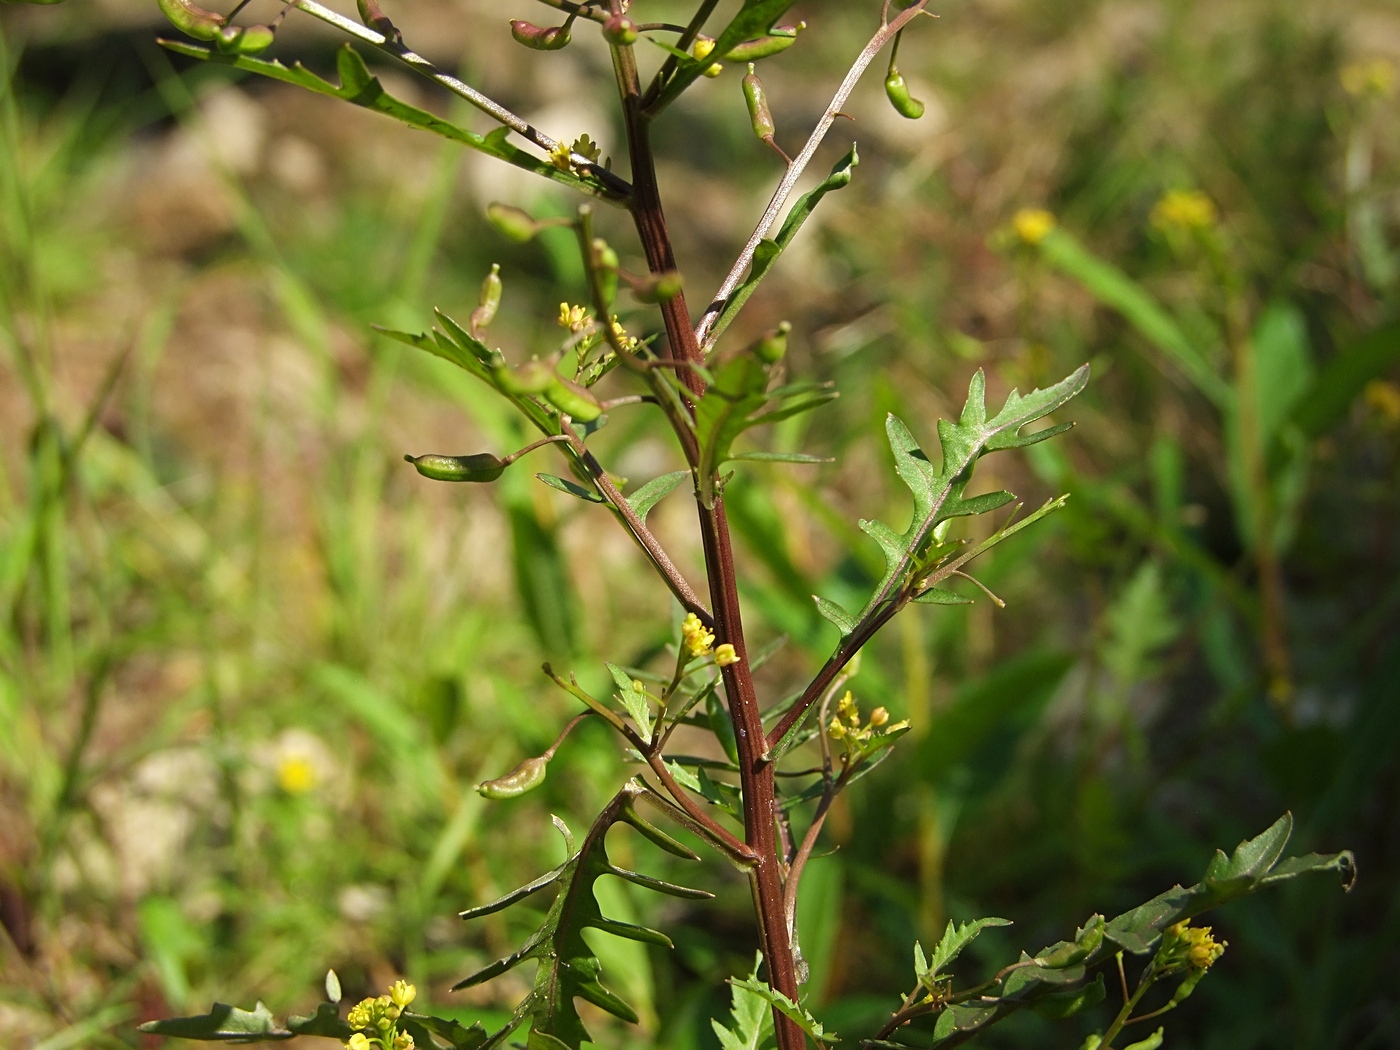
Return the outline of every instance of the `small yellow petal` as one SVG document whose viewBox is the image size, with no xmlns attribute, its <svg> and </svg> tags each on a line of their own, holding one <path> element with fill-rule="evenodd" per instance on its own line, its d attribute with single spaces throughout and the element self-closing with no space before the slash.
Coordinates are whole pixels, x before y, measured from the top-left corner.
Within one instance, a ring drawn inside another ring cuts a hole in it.
<svg viewBox="0 0 1400 1050">
<path fill-rule="evenodd" d="M 1043 209 L 1028 208 L 1019 210 L 1012 219 L 1012 227 L 1019 238 L 1027 244 L 1034 245 L 1038 244 L 1056 227 L 1056 220 L 1053 214 Z"/>
</svg>

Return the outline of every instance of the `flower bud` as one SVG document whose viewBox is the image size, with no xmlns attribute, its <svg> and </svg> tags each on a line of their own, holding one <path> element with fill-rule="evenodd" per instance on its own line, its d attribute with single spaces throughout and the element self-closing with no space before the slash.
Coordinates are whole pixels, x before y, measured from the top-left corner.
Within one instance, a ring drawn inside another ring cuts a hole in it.
<svg viewBox="0 0 1400 1050">
<path fill-rule="evenodd" d="M 511 32 L 516 41 L 534 50 L 545 51 L 557 51 L 568 45 L 571 39 L 570 27 L 568 22 L 561 26 L 553 27 L 541 27 L 524 20 L 511 20 Z"/>
<path fill-rule="evenodd" d="M 701 35 L 696 38 L 692 48 L 693 57 L 698 61 L 703 63 L 710 57 L 716 46 L 716 42 L 713 38 Z M 722 71 L 722 65 L 716 62 L 704 69 L 704 75 L 711 78 L 719 76 Z"/>
<path fill-rule="evenodd" d="M 220 28 L 213 41 L 216 48 L 220 53 L 242 55 L 258 55 L 273 44 L 275 36 L 275 26 L 259 24 L 243 27 L 225 25 Z"/>
<path fill-rule="evenodd" d="M 608 18 L 603 24 L 602 30 L 605 38 L 611 44 L 618 46 L 625 46 L 634 43 L 639 35 L 634 22 L 624 15 L 619 13 Z"/>
<path fill-rule="evenodd" d="M 752 351 L 764 364 L 774 365 L 784 357 L 787 349 L 787 338 L 792 326 L 790 322 L 784 320 L 778 327 L 764 334 L 753 344 Z"/>
<path fill-rule="evenodd" d="M 910 119 L 917 119 L 925 113 L 925 104 L 920 100 L 913 98 L 902 74 L 892 65 L 885 81 L 885 91 L 892 105 L 900 115 Z"/>
<path fill-rule="evenodd" d="M 540 231 L 541 225 L 522 209 L 499 202 L 493 202 L 486 208 L 486 215 L 489 222 L 508 239 L 517 243 L 527 243 Z"/>
<path fill-rule="evenodd" d="M 741 62 L 750 62 L 775 55 L 785 50 L 794 43 L 799 32 L 807 27 L 805 21 L 793 26 L 775 26 L 770 34 L 743 42 L 730 50 L 725 56 L 726 60 Z"/>
<path fill-rule="evenodd" d="M 481 453 L 464 456 L 452 456 L 429 454 L 416 457 L 405 455 L 405 460 L 413 464 L 420 474 L 434 480 L 456 482 L 489 482 L 497 480 L 504 472 L 506 464 L 492 453 Z"/>
<path fill-rule="evenodd" d="M 543 757 L 534 757 L 526 759 L 502 777 L 484 782 L 477 787 L 478 794 L 490 799 L 504 799 L 517 797 L 539 786 L 545 780 L 548 762 Z"/>
<path fill-rule="evenodd" d="M 470 325 L 473 332 L 488 327 L 496 314 L 503 294 L 503 283 L 499 275 L 499 264 L 493 264 L 490 271 L 482 283 L 478 307 L 470 314 Z"/>
</svg>

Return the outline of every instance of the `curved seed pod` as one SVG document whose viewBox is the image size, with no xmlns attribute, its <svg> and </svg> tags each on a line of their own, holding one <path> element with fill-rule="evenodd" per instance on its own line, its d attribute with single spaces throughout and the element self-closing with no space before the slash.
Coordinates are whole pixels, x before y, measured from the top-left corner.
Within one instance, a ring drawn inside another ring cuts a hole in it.
<svg viewBox="0 0 1400 1050">
<path fill-rule="evenodd" d="M 886 93 L 891 103 L 899 114 L 910 119 L 917 119 L 925 113 L 925 102 L 913 98 L 903 76 L 896 67 L 891 66 L 885 82 Z"/>
<path fill-rule="evenodd" d="M 783 358 L 787 349 L 787 338 L 792 326 L 790 322 L 784 320 L 778 327 L 764 334 L 753 345 L 752 349 L 755 355 L 764 363 L 770 365 L 775 364 Z"/>
<path fill-rule="evenodd" d="M 603 24 L 602 30 L 605 38 L 613 45 L 622 46 L 630 45 L 636 41 L 639 35 L 634 22 L 622 14 L 617 14 L 608 18 Z"/>
<path fill-rule="evenodd" d="M 405 460 L 413 464 L 420 474 L 434 480 L 456 482 L 491 482 L 497 480 L 504 472 L 506 464 L 498 457 L 488 452 L 464 456 L 452 456 L 429 454 L 416 457 L 405 455 Z"/>
<path fill-rule="evenodd" d="M 470 315 L 470 325 L 473 331 L 486 328 L 490 324 L 497 312 L 503 294 L 503 282 L 499 275 L 499 264 L 492 264 L 491 270 L 482 282 L 479 305 Z"/>
<path fill-rule="evenodd" d="M 692 47 L 692 54 L 695 59 L 702 62 L 708 59 L 714 50 L 716 45 L 715 39 L 700 34 L 696 39 Z M 704 76 L 712 78 L 719 76 L 723 69 L 722 65 L 716 62 L 704 69 Z"/>
<path fill-rule="evenodd" d="M 534 50 L 547 51 L 561 50 L 571 42 L 570 24 L 572 17 L 564 25 L 553 27 L 541 27 L 524 20 L 511 20 L 511 32 L 516 41 Z"/>
<path fill-rule="evenodd" d="M 541 362 L 532 360 L 514 369 L 503 367 L 493 369 L 493 379 L 497 387 L 505 393 L 519 395 L 529 395 L 542 394 L 551 384 L 557 378 L 551 368 Z"/>
<path fill-rule="evenodd" d="M 188 0 L 158 0 L 159 9 L 178 30 L 195 39 L 205 41 L 215 41 L 227 21 L 225 16 L 207 10 Z"/>
<path fill-rule="evenodd" d="M 630 281 L 633 295 L 640 301 L 646 303 L 656 303 L 667 302 L 681 292 L 683 283 L 680 273 L 672 270 L 654 273 Z"/>
<path fill-rule="evenodd" d="M 356 0 L 361 20 L 366 26 L 376 30 L 389 39 L 397 43 L 402 43 L 402 35 L 389 18 L 384 15 L 377 0 Z"/>
<path fill-rule="evenodd" d="M 522 209 L 499 202 L 492 202 L 486 209 L 487 220 L 508 239 L 517 243 L 527 243 L 538 233 L 542 226 Z"/>
<path fill-rule="evenodd" d="M 616 297 L 620 261 L 616 251 L 601 238 L 595 238 L 592 242 L 592 265 L 597 271 L 605 304 L 611 305 Z"/>
<path fill-rule="evenodd" d="M 602 413 L 601 405 L 598 400 L 589 390 L 555 374 L 554 381 L 543 392 L 543 398 L 560 411 L 570 416 L 573 420 L 584 423 L 590 422 L 598 418 Z"/>
<path fill-rule="evenodd" d="M 739 62 L 749 62 L 773 56 L 785 50 L 794 43 L 799 32 L 806 28 L 805 21 L 792 26 L 774 26 L 770 34 L 743 42 L 732 49 L 725 55 L 725 59 Z"/>
<path fill-rule="evenodd" d="M 260 24 L 243 27 L 224 25 L 214 39 L 215 47 L 220 53 L 242 55 L 257 55 L 271 47 L 275 37 L 275 26 Z"/>
<path fill-rule="evenodd" d="M 490 799 L 504 799 L 517 797 L 539 786 L 545 780 L 548 761 L 540 756 L 526 759 L 502 777 L 486 781 L 477 786 L 478 794 Z"/>
</svg>

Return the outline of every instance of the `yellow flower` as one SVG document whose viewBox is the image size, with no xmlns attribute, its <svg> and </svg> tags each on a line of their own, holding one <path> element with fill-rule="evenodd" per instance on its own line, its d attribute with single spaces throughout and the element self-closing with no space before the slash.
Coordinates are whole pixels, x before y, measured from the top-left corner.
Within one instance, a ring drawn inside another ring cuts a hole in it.
<svg viewBox="0 0 1400 1050">
<path fill-rule="evenodd" d="M 566 302 L 561 302 L 557 322 L 559 326 L 567 329 L 573 334 L 578 334 L 588 327 L 590 321 L 587 308 L 581 305 L 572 305 Z"/>
<path fill-rule="evenodd" d="M 885 725 L 889 719 L 889 715 L 887 709 L 882 706 L 873 710 L 869 717 L 870 724 L 875 727 L 880 727 Z"/>
<path fill-rule="evenodd" d="M 585 133 L 579 136 L 572 145 L 572 151 L 584 157 L 591 162 L 596 162 L 601 154 L 601 147 Z"/>
<path fill-rule="evenodd" d="M 1187 919 L 1164 930 L 1164 938 L 1158 954 L 1158 967 L 1184 966 L 1194 970 L 1206 970 L 1223 955 L 1228 942 L 1214 940 L 1211 927 L 1191 927 Z"/>
<path fill-rule="evenodd" d="M 416 986 L 403 980 L 397 980 L 391 988 L 390 997 L 393 1003 L 402 1010 L 412 1003 L 416 997 Z"/>
<path fill-rule="evenodd" d="M 368 998 L 363 1000 L 351 1009 L 347 1017 L 347 1021 L 352 1028 L 363 1029 L 374 1027 L 378 1017 L 377 1000 L 373 998 Z"/>
<path fill-rule="evenodd" d="M 1031 245 L 1039 244 L 1056 226 L 1056 220 L 1053 214 L 1043 209 L 1028 208 L 1019 210 L 1012 219 L 1012 227 L 1019 238 L 1024 242 Z"/>
<path fill-rule="evenodd" d="M 567 172 L 571 170 L 572 165 L 570 145 L 560 140 L 549 153 L 548 158 L 551 164 L 561 171 Z"/>
<path fill-rule="evenodd" d="M 1355 98 L 1370 95 L 1382 98 L 1388 98 L 1395 94 L 1397 86 L 1397 70 L 1394 64 L 1384 59 L 1376 59 L 1371 61 L 1351 63 L 1343 67 L 1340 72 L 1340 80 L 1344 90 Z"/>
<path fill-rule="evenodd" d="M 839 718 L 833 718 L 828 728 L 829 735 L 836 740 L 841 740 L 845 738 L 847 734 L 846 728 Z"/>
<path fill-rule="evenodd" d="M 1365 388 L 1364 397 L 1368 408 L 1390 426 L 1400 423 L 1400 385 L 1384 380 L 1371 380 Z"/>
<path fill-rule="evenodd" d="M 371 1050 L 371 1044 L 368 1038 L 362 1033 L 354 1033 L 346 1042 L 346 1047 L 350 1050 Z"/>
<path fill-rule="evenodd" d="M 394 1042 L 394 1050 L 413 1050 L 415 1043 L 413 1037 L 407 1032 L 396 1035 Z"/>
<path fill-rule="evenodd" d="M 686 617 L 681 626 L 683 642 L 691 657 L 697 657 L 710 653 L 715 638 L 714 634 L 706 629 L 696 614 L 692 613 Z"/>
<path fill-rule="evenodd" d="M 733 645 L 729 643 L 723 643 L 715 650 L 714 659 L 717 666 L 721 667 L 725 667 L 739 662 L 740 658 L 737 653 Z"/>
<path fill-rule="evenodd" d="M 306 793 L 315 787 L 318 779 L 316 768 L 305 755 L 288 754 L 281 757 L 276 768 L 277 783 L 284 792 L 295 795 Z"/>
<path fill-rule="evenodd" d="M 1215 206 L 1209 197 L 1199 191 L 1171 190 L 1162 196 L 1153 207 L 1150 220 L 1153 226 L 1164 231 L 1175 229 L 1201 229 L 1213 226 L 1217 218 Z"/>
<path fill-rule="evenodd" d="M 695 40 L 692 50 L 694 57 L 698 60 L 702 61 L 709 57 L 716 47 L 716 42 L 712 37 L 700 36 Z M 719 76 L 723 68 L 721 64 L 715 63 L 705 70 L 704 75 L 711 78 Z"/>
</svg>

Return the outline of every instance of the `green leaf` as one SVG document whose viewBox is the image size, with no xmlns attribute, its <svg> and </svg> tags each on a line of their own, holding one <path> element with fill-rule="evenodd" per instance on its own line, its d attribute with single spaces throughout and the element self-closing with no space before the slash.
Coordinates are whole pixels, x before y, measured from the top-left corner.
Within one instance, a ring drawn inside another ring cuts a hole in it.
<svg viewBox="0 0 1400 1050">
<path fill-rule="evenodd" d="M 651 735 L 652 719 L 651 700 L 645 691 L 637 689 L 631 677 L 623 668 L 611 663 L 606 664 L 618 688 L 619 696 L 625 708 L 640 730 L 643 739 L 649 739 Z"/>
<path fill-rule="evenodd" d="M 574 482 L 545 473 L 539 473 L 535 476 L 547 485 L 584 501 L 603 504 L 606 500 L 595 491 L 586 488 Z"/>
<path fill-rule="evenodd" d="M 1291 419 L 1309 438 L 1323 435 L 1345 416 L 1352 403 L 1370 381 L 1383 376 L 1400 357 L 1400 320 L 1394 320 L 1371 331 L 1341 352 L 1328 363 L 1299 401 Z"/>
<path fill-rule="evenodd" d="M 679 470 L 652 479 L 641 486 L 626 498 L 634 513 L 643 521 L 658 502 L 680 485 L 683 481 L 692 476 L 690 470 Z"/>
<path fill-rule="evenodd" d="M 1204 355 L 1156 300 L 1137 283 L 1115 267 L 1092 253 L 1065 231 L 1057 228 L 1046 235 L 1038 247 L 1047 261 L 1078 281 L 1103 304 L 1117 311 L 1216 405 L 1223 408 L 1231 402 L 1233 395 L 1231 388 Z"/>
<path fill-rule="evenodd" d="M 214 1003 L 209 1013 L 203 1015 L 152 1021 L 141 1024 L 138 1029 L 143 1032 L 175 1038 L 236 1043 L 248 1043 L 292 1039 L 296 1033 L 278 1025 L 267 1007 L 259 1000 L 252 1012 L 222 1003 Z M 344 1039 L 354 1033 L 346 1023 Z"/>
<path fill-rule="evenodd" d="M 717 1020 L 711 1018 L 711 1025 L 720 1041 L 723 1050 L 758 1050 L 771 1028 L 772 1013 L 765 998 L 744 985 L 731 981 L 731 1005 L 730 1014 L 734 1024 L 734 1028 L 726 1028 Z M 754 969 L 748 980 L 756 983 L 762 956 L 757 953 Z"/>
<path fill-rule="evenodd" d="M 798 453 L 764 452 L 747 452 L 730 455 L 727 461 L 747 461 L 793 463 L 804 464 L 818 464 L 834 462 L 833 457 L 824 457 Z"/>
<path fill-rule="evenodd" d="M 1217 887 L 1236 884 L 1244 880 L 1252 882 L 1260 879 L 1276 865 L 1291 835 L 1293 821 L 1290 813 L 1286 813 L 1257 838 L 1241 842 L 1229 857 L 1218 849 L 1208 865 L 1203 880 L 1206 885 Z"/>
<path fill-rule="evenodd" d="M 715 898 L 715 893 L 706 890 L 688 887 L 665 881 L 633 871 L 614 866 L 609 873 L 635 885 L 660 893 L 684 899 L 697 900 L 706 900 Z"/>
<path fill-rule="evenodd" d="M 748 418 L 768 400 L 765 391 L 769 376 L 759 363 L 747 354 L 733 359 L 717 370 L 713 384 L 708 387 L 695 408 L 695 424 L 699 456 L 696 468 L 697 497 L 706 508 L 714 507 L 716 473 L 720 464 L 730 458 L 730 446 L 736 437 L 754 423 Z"/>
<path fill-rule="evenodd" d="M 937 588 L 929 588 L 918 593 L 911 601 L 920 603 L 942 605 L 953 605 L 974 604 L 972 599 L 949 590 Z"/>
<path fill-rule="evenodd" d="M 286 1027 L 295 1034 L 340 1039 L 346 1039 L 353 1032 L 348 1023 L 340 1018 L 337 1004 L 333 1002 L 323 1002 L 318 1005 L 315 1013 L 308 1016 L 289 1016 Z"/>
<path fill-rule="evenodd" d="M 821 616 L 837 627 L 843 638 L 853 633 L 858 624 L 858 620 L 837 603 L 813 594 L 813 599 Z"/>
<path fill-rule="evenodd" d="M 834 1032 L 827 1033 L 821 1024 L 802 1006 L 794 1002 L 782 993 L 771 988 L 755 976 L 741 981 L 731 978 L 728 983 L 737 988 L 742 988 L 764 999 L 767 1003 L 801 1027 L 804 1032 L 820 1044 L 838 1042 L 839 1036 Z"/>
<path fill-rule="evenodd" d="M 886 560 L 886 573 L 856 620 L 864 620 L 887 602 L 896 600 L 915 574 L 926 571 L 920 560 L 938 525 L 953 515 L 994 509 L 1006 503 L 999 492 L 964 500 L 962 494 L 977 458 L 989 452 L 1021 447 L 1041 439 L 1048 431 L 1022 435 L 1023 428 L 1065 404 L 1085 387 L 1089 374 L 1087 364 L 1059 383 L 1023 396 L 1013 389 L 1000 413 L 988 419 L 985 406 L 985 377 L 980 369 L 974 374 L 959 422 L 939 421 L 938 432 L 942 453 L 942 466 L 937 470 L 902 420 L 890 414 L 885 427 L 897 472 L 913 495 L 914 507 L 909 526 L 902 534 L 881 521 L 861 520 L 858 525 L 880 545 Z M 1053 508 L 1049 504 L 1027 520 L 1002 528 L 991 542 L 998 542 Z M 989 545 L 985 543 L 958 558 L 957 565 L 967 561 Z"/>
<path fill-rule="evenodd" d="M 1011 921 L 996 916 L 974 920 L 957 926 L 950 920 L 942 937 L 934 949 L 928 963 L 916 976 L 921 984 L 931 988 L 935 978 L 955 960 L 961 953 L 985 928 L 1011 925 Z M 922 952 L 916 943 L 916 962 L 922 959 Z"/>
<path fill-rule="evenodd" d="M 287 68 L 281 62 L 244 55 L 225 55 L 213 49 L 176 41 L 160 40 L 162 47 L 186 57 L 232 67 L 336 97 L 389 116 L 413 127 L 425 130 L 549 180 L 617 204 L 622 198 L 598 182 L 558 168 L 548 161 L 507 143 L 509 129 L 502 127 L 486 135 L 477 134 L 393 97 L 368 70 L 359 54 L 348 43 L 337 55 L 337 66 L 343 84 L 337 86 L 311 72 L 299 63 Z"/>
<path fill-rule="evenodd" d="M 737 315 L 768 272 L 825 195 L 850 184 L 854 167 L 860 163 L 855 143 L 849 153 L 838 160 L 824 180 L 812 190 L 798 198 L 789 210 L 775 238 L 761 241 L 754 254 L 750 269 L 744 280 L 724 304 L 706 340 L 707 345 L 713 345 Z M 714 54 L 721 54 L 721 44 L 717 44 Z"/>
<path fill-rule="evenodd" d="M 1093 1007 L 1102 1002 L 1106 996 L 1103 974 L 1099 973 L 1092 982 L 1081 987 L 1061 990 L 1044 994 L 1033 1000 L 1032 1009 L 1042 1016 L 1056 1020 L 1063 1019 Z"/>
</svg>

